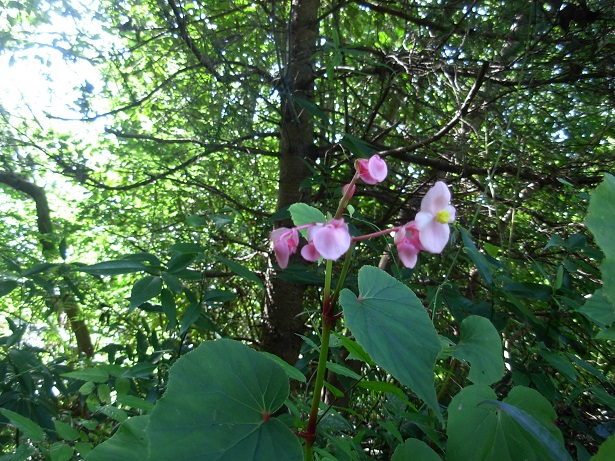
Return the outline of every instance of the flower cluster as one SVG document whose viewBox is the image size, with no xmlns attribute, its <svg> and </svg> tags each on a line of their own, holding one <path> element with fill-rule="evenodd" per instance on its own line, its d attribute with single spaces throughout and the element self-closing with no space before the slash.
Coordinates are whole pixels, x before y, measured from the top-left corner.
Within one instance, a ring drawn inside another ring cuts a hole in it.
<svg viewBox="0 0 615 461">
<path fill-rule="evenodd" d="M 413 268 L 416 264 L 419 252 L 424 251 L 435 254 L 442 252 L 449 239 L 450 231 L 449 224 L 455 220 L 455 209 L 450 203 L 451 195 L 447 185 L 439 180 L 425 195 L 421 203 L 421 208 L 414 220 L 403 225 L 360 237 L 351 237 L 348 226 L 340 216 L 355 191 L 356 180 L 360 179 L 371 186 L 383 181 L 388 173 L 386 162 L 376 154 L 370 158 L 357 160 L 355 164 L 356 172 L 351 182 L 343 187 L 343 196 L 335 218 L 325 223 L 313 223 L 292 228 L 280 228 L 273 231 L 270 236 L 274 246 L 274 250 L 279 266 L 283 269 L 287 267 L 290 256 L 297 251 L 299 243 L 299 230 L 307 229 L 307 244 L 301 250 L 301 255 L 308 261 L 316 261 L 320 258 L 336 260 L 346 253 L 353 241 L 360 241 L 395 232 L 394 241 L 401 261 L 406 267 Z"/>
</svg>

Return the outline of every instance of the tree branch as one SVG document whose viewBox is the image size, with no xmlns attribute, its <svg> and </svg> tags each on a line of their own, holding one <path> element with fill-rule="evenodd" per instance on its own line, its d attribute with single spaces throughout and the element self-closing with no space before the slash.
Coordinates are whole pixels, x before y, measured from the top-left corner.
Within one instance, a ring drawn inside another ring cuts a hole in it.
<svg viewBox="0 0 615 461">
<path fill-rule="evenodd" d="M 13 173 L 7 172 L 0 172 L 0 182 L 16 190 L 26 194 L 32 198 L 36 204 L 37 216 L 37 224 L 38 230 L 41 235 L 40 241 L 44 251 L 53 251 L 54 247 L 52 243 L 48 238 L 52 233 L 52 225 L 50 217 L 50 210 L 44 189 L 24 179 Z"/>
</svg>

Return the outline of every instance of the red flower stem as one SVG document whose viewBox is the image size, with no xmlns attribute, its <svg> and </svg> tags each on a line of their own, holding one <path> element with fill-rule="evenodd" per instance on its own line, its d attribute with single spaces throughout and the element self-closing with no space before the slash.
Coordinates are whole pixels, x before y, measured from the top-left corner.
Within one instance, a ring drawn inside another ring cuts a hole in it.
<svg viewBox="0 0 615 461">
<path fill-rule="evenodd" d="M 357 170 L 350 183 L 347 185 L 346 190 L 343 196 L 340 200 L 335 216 L 335 219 L 340 219 L 349 202 L 352 197 L 353 189 L 356 183 L 359 178 L 359 173 Z"/>
<path fill-rule="evenodd" d="M 366 240 L 377 237 L 389 234 L 393 232 L 395 232 L 399 231 L 400 227 L 394 227 L 392 228 L 391 228 L 380 231 L 373 233 L 360 236 L 352 237 L 352 241 L 355 242 Z"/>
</svg>

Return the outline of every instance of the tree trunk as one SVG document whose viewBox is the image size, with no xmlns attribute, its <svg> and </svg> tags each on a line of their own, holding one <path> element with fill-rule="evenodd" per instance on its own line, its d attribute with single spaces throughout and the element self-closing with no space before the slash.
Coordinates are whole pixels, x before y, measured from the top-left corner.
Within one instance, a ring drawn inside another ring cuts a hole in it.
<svg viewBox="0 0 615 461">
<path fill-rule="evenodd" d="M 56 248 L 53 242 L 53 230 L 49 206 L 44 188 L 38 186 L 15 174 L 8 172 L 0 172 L 0 182 L 28 195 L 33 199 L 36 205 L 37 217 L 37 226 L 43 253 L 47 259 L 52 259 L 55 252 Z M 76 338 L 79 353 L 83 353 L 90 358 L 93 356 L 93 347 L 88 327 L 82 317 L 80 308 L 76 301 L 74 301 L 70 295 L 66 295 L 62 301 L 61 309 L 66 312 L 70 322 L 70 327 Z"/>
<path fill-rule="evenodd" d="M 318 35 L 318 13 L 320 0 L 292 0 L 292 6 L 288 37 L 288 60 L 282 76 L 283 85 L 280 130 L 279 181 L 277 210 L 305 199 L 299 189 L 302 182 L 309 177 L 310 172 L 305 163 L 314 144 L 314 129 L 312 116 L 296 103 L 296 97 L 312 102 L 314 94 L 314 71 L 311 60 L 313 56 Z M 296 335 L 304 331 L 305 317 L 302 316 L 305 287 L 276 278 L 274 274 L 269 274 L 269 291 L 265 306 L 262 345 L 263 349 L 281 357 L 291 364 L 297 361 L 302 340 Z M 281 226 L 292 227 L 292 222 L 280 222 Z M 297 256 L 290 261 L 299 261 Z"/>
</svg>

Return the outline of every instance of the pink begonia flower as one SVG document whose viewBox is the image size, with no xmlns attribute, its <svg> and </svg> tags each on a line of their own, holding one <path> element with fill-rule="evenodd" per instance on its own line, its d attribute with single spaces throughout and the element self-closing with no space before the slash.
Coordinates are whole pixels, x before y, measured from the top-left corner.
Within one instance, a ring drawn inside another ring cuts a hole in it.
<svg viewBox="0 0 615 461">
<path fill-rule="evenodd" d="M 374 155 L 368 159 L 361 159 L 357 160 L 356 165 L 360 177 L 366 184 L 372 185 L 381 182 L 386 178 L 388 171 L 386 163 L 379 155 Z"/>
<path fill-rule="evenodd" d="M 274 245 L 274 252 L 280 268 L 284 269 L 288 266 L 289 257 L 296 252 L 299 241 L 298 231 L 294 228 L 290 229 L 283 227 L 271 231 L 270 238 Z"/>
<path fill-rule="evenodd" d="M 413 221 L 400 227 L 395 235 L 394 240 L 400 259 L 404 265 L 409 268 L 414 268 L 417 261 L 417 254 L 421 251 L 422 247 L 419 237 L 419 232 L 416 228 L 415 222 Z"/>
<path fill-rule="evenodd" d="M 304 258 L 309 261 L 315 261 L 322 257 L 329 260 L 336 260 L 341 256 L 349 249 L 351 242 L 351 237 L 346 223 L 341 219 L 335 219 L 325 224 L 318 223 L 308 228 L 307 236 L 308 238 L 308 244 L 302 248 L 301 253 Z"/>
<path fill-rule="evenodd" d="M 419 233 L 419 240 L 424 250 L 433 253 L 440 253 L 444 248 L 448 242 L 450 231 L 449 224 L 455 220 L 455 208 L 449 204 L 451 197 L 450 191 L 444 182 L 438 181 L 425 195 L 421 203 L 421 211 L 416 214 L 415 221 L 415 226 Z"/>
</svg>

